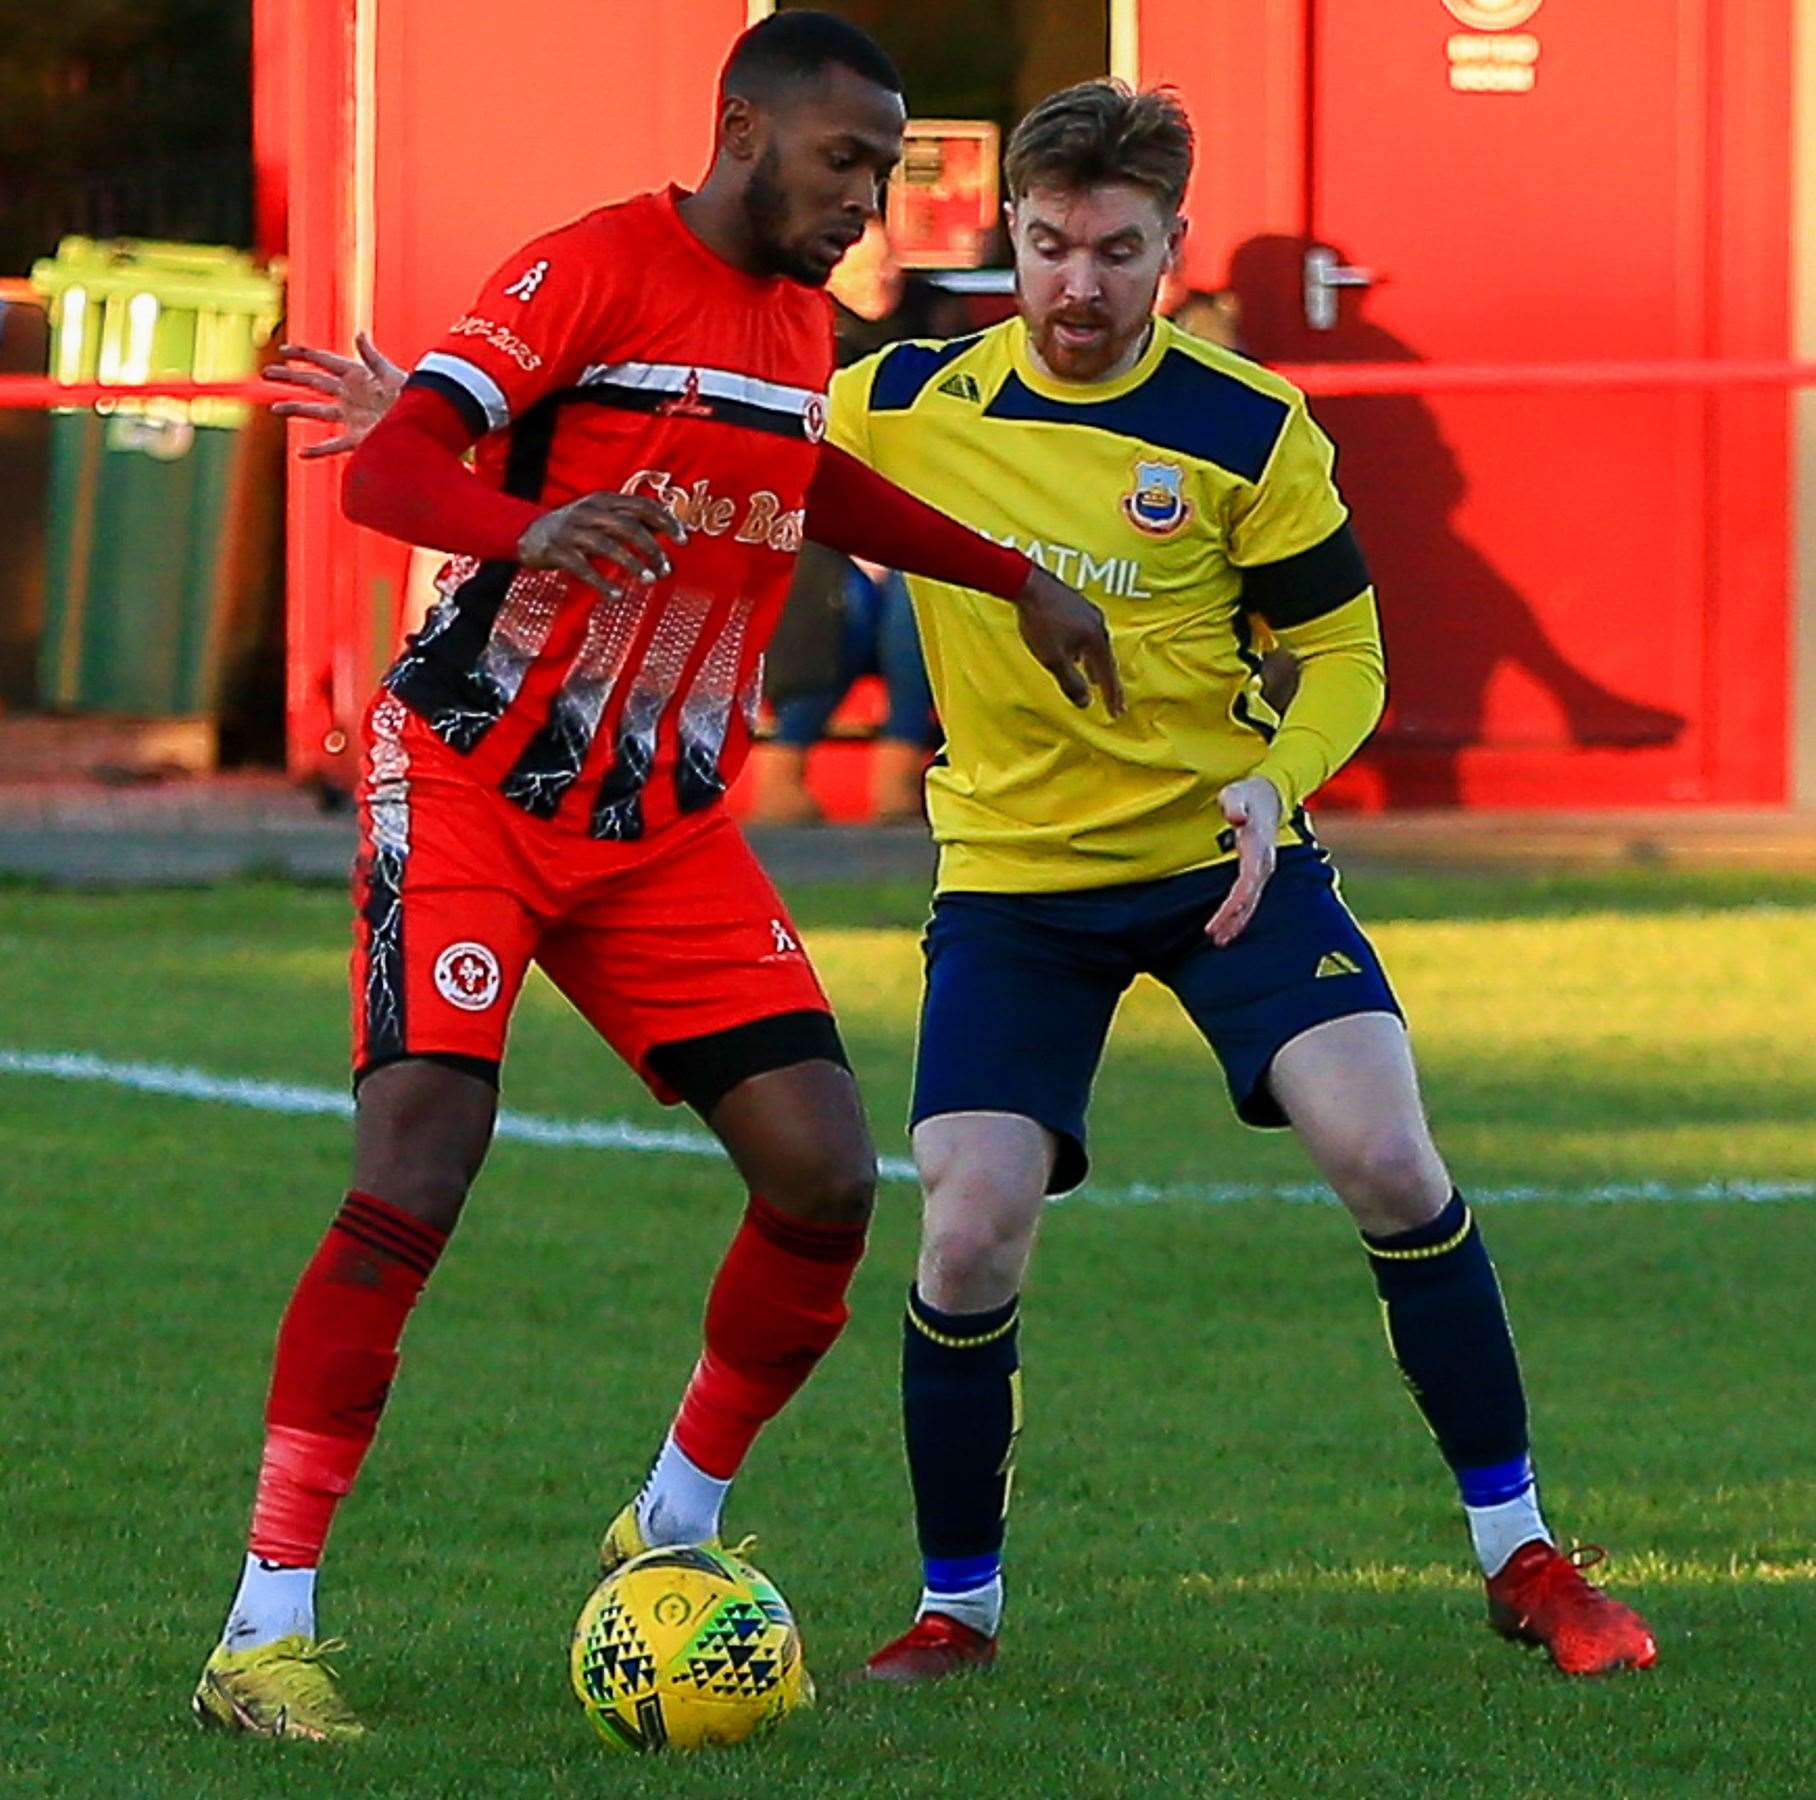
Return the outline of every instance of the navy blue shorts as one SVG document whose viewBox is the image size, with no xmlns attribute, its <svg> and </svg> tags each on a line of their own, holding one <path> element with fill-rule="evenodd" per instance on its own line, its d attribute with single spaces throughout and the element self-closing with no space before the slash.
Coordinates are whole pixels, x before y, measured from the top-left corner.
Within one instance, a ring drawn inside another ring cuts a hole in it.
<svg viewBox="0 0 1816 1800">
<path fill-rule="evenodd" d="M 1288 1124 L 1266 1081 L 1273 1058 L 1290 1040 L 1316 1024 L 1362 1012 L 1402 1013 L 1375 951 L 1337 892 L 1334 871 L 1320 846 L 1284 848 L 1249 927 L 1230 947 L 1218 949 L 1203 930 L 1235 879 L 1234 863 L 1142 883 L 1072 892 L 1014 894 L 947 892 L 936 897 L 924 944 L 928 975 L 920 1024 L 911 1124 L 952 1111 L 999 1111 L 1032 1118 L 1061 1139 L 1050 1191 L 1065 1192 L 1081 1183 L 1087 1171 L 1085 1116 L 1090 1090 L 1117 1003 L 1137 974 L 1149 973 L 1173 991 L 1220 1060 L 1238 1116 L 1253 1127 L 1277 1128 Z"/>
</svg>

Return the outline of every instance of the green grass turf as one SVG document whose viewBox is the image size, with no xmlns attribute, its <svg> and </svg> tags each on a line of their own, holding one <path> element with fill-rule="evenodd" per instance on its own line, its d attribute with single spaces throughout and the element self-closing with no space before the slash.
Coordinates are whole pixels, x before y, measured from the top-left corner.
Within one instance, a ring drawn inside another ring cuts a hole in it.
<svg viewBox="0 0 1816 1800">
<path fill-rule="evenodd" d="M 1048 1220 L 1025 1327 L 1030 1415 L 1014 1518 L 1012 1637 L 993 1677 L 907 1694 L 839 1680 L 905 1618 L 915 1590 L 892 1388 L 900 1291 L 912 1256 L 912 1193 L 888 1187 L 846 1342 L 753 1457 L 730 1518 L 798 1606 L 824 1701 L 764 1746 L 688 1764 L 607 1760 L 565 1689 L 565 1642 L 599 1526 L 638 1478 L 692 1359 L 701 1293 L 739 1201 L 713 1162 L 501 1144 L 412 1335 L 388 1426 L 338 1529 L 323 1593 L 352 1694 L 381 1731 L 348 1753 L 203 1739 L 182 1711 L 235 1575 L 274 1319 L 345 1178 L 341 1125 L 0 1074 L 0 1795 L 518 1795 L 1806 1795 L 1816 1792 L 1816 1497 L 1808 1300 L 1816 1270 L 1816 1203 L 1515 1203 L 1483 1209 L 1523 1346 L 1550 1509 L 1561 1530 L 1611 1542 L 1614 1582 L 1654 1616 L 1663 1660 L 1650 1675 L 1574 1686 L 1486 1633 L 1444 1473 L 1388 1367 L 1366 1275 L 1335 1209 L 1269 1200 L 1207 1205 L 1191 1185 L 1304 1183 L 1294 1146 L 1234 1126 L 1214 1066 L 1164 994 L 1138 990 L 1121 1015 L 1093 1115 L 1100 1192 L 1181 1184 L 1149 1205 L 1068 1200 Z M 1604 1183 L 1816 1180 L 1816 882 L 1625 874 L 1602 877 L 1355 877 L 1349 898 L 1374 927 L 1412 1016 L 1439 1134 L 1465 1185 L 1586 1192 Z M 333 893 L 249 886 L 114 897 L 0 891 L 0 1048 L 77 1050 L 313 1084 L 342 1080 L 345 916 Z M 885 1150 L 899 1151 L 916 983 L 916 893 L 897 887 L 793 896 L 844 1019 Z M 545 986 L 531 986 L 514 1039 L 508 1100 L 535 1112 L 668 1122 Z"/>
</svg>

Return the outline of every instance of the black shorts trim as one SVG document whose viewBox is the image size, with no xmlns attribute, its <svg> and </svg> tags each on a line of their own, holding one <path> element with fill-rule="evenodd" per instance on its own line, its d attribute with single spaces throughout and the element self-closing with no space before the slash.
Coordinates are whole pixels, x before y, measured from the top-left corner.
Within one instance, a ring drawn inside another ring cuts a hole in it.
<svg viewBox="0 0 1816 1800">
<path fill-rule="evenodd" d="M 474 1077 L 485 1082 L 496 1091 L 499 1086 L 499 1064 L 496 1060 L 457 1053 L 432 1051 L 416 1052 L 400 1049 L 372 1057 L 356 1070 L 353 1077 L 353 1091 L 357 1094 L 364 1080 L 379 1069 L 403 1061 L 422 1061 L 431 1062 Z"/>
<path fill-rule="evenodd" d="M 654 1046 L 646 1055 L 649 1070 L 705 1118 L 731 1090 L 752 1077 L 808 1061 L 827 1061 L 849 1071 L 850 1063 L 835 1022 L 830 1014 L 815 1008 L 771 1015 L 720 1031 Z"/>
</svg>

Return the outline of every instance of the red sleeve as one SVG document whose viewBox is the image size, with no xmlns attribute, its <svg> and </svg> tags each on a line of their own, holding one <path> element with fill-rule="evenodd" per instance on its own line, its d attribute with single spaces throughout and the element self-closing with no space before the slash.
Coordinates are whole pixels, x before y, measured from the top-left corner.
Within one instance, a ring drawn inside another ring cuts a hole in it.
<svg viewBox="0 0 1816 1800">
<path fill-rule="evenodd" d="M 470 471 L 461 459 L 475 435 L 459 410 L 436 392 L 408 389 L 361 444 L 347 464 L 342 489 L 343 511 L 356 523 L 413 544 L 488 560 L 515 561 L 521 532 L 546 509 L 539 504 L 494 490 Z"/>
<path fill-rule="evenodd" d="M 806 501 L 805 536 L 830 548 L 902 571 L 1005 598 L 1016 597 L 1034 565 L 1022 553 L 996 544 L 967 526 L 919 500 L 836 446 L 825 444 Z"/>
<path fill-rule="evenodd" d="M 410 374 L 408 386 L 432 388 L 454 405 L 471 428 L 471 441 L 509 425 L 545 394 L 572 384 L 612 337 L 612 314 L 622 311 L 621 273 L 628 260 L 614 212 L 608 210 L 534 239 L 502 264 L 483 285 L 470 310 L 455 322 Z"/>
</svg>

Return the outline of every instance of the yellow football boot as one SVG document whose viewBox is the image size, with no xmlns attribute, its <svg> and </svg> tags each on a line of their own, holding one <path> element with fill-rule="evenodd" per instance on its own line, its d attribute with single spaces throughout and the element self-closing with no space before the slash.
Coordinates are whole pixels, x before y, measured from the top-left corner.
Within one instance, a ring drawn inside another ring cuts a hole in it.
<svg viewBox="0 0 1816 1800">
<path fill-rule="evenodd" d="M 632 1558 L 658 1547 L 646 1538 L 637 1518 L 637 1503 L 634 1499 L 623 1507 L 609 1525 L 599 1546 L 598 1573 L 602 1580 Z M 741 1557 L 748 1556 L 757 1540 L 751 1535 L 732 1546 L 728 1554 Z M 704 1547 L 717 1552 L 726 1552 L 726 1547 L 720 1537 L 705 1540 Z"/>
<path fill-rule="evenodd" d="M 626 1562 L 652 1548 L 644 1536 L 637 1517 L 637 1504 L 634 1498 L 623 1507 L 609 1525 L 600 1543 L 598 1555 L 598 1574 L 603 1579 Z"/>
<path fill-rule="evenodd" d="M 277 1739 L 302 1739 L 321 1742 L 349 1742 L 362 1738 L 367 1731 L 343 1698 L 327 1656 L 345 1648 L 343 1640 L 313 1640 L 300 1635 L 291 1635 L 239 1652 L 218 1645 L 207 1661 L 192 1700 L 192 1710 L 201 1726 Z"/>
</svg>

